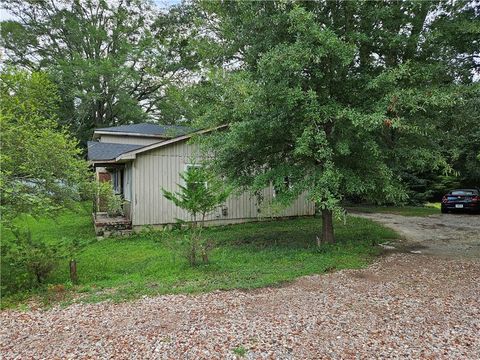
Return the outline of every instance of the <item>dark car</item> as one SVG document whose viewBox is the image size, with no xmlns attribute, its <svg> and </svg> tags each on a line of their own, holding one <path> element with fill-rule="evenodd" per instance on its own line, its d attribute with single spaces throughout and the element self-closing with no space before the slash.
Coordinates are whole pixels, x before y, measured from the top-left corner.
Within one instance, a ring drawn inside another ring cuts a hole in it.
<svg viewBox="0 0 480 360">
<path fill-rule="evenodd" d="M 475 212 L 480 213 L 480 189 L 457 189 L 451 191 L 443 197 L 441 205 L 441 212 L 446 213 L 452 211 L 462 211 Z"/>
</svg>

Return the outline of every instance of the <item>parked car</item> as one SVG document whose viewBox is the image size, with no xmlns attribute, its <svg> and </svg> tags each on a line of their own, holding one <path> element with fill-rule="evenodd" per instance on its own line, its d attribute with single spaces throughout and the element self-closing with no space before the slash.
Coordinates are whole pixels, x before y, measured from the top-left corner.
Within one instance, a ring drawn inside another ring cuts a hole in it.
<svg viewBox="0 0 480 360">
<path fill-rule="evenodd" d="M 452 211 L 462 211 L 475 212 L 480 213 L 480 189 L 456 189 L 451 191 L 443 197 L 441 205 L 441 212 L 446 213 Z"/>
</svg>

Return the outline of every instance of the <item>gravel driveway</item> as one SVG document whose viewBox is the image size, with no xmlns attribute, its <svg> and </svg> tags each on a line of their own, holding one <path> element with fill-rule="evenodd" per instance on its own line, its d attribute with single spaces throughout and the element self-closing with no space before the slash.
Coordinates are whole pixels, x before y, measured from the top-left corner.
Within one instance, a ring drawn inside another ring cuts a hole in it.
<svg viewBox="0 0 480 360">
<path fill-rule="evenodd" d="M 369 213 L 357 213 L 353 215 L 373 220 L 393 229 L 403 236 L 403 241 L 398 244 L 402 248 L 415 251 L 419 251 L 424 254 L 447 256 L 451 257 L 480 259 L 480 215 L 458 214 L 444 214 L 432 215 L 425 217 L 409 217 L 391 214 Z"/>
<path fill-rule="evenodd" d="M 2 359 L 41 359 L 88 358 L 123 359 L 234 359 L 241 356 L 250 359 L 264 358 L 297 359 L 361 359 L 384 358 L 461 359 L 480 359 L 480 261 L 468 258 L 449 258 L 419 254 L 396 253 L 381 258 L 366 269 L 340 271 L 323 275 L 308 276 L 282 287 L 245 291 L 215 292 L 196 296 L 180 295 L 163 296 L 124 303 L 75 304 L 65 308 L 58 307 L 45 311 L 20 312 L 11 310 L 2 312 L 1 341 Z"/>
</svg>

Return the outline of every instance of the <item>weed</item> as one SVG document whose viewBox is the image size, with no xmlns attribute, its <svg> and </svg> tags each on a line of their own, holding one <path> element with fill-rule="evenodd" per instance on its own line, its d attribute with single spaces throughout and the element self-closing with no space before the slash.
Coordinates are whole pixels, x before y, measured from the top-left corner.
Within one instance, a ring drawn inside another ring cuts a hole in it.
<svg viewBox="0 0 480 360">
<path fill-rule="evenodd" d="M 237 347 L 232 350 L 234 354 L 240 357 L 244 357 L 246 355 L 247 351 L 243 346 L 238 346 L 240 347 Z"/>
</svg>

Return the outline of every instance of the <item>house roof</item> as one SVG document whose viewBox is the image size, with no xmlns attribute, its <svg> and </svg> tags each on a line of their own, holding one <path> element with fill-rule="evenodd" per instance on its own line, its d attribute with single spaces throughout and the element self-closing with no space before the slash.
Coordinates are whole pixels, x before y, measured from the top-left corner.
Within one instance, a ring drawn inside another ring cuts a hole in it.
<svg viewBox="0 0 480 360">
<path fill-rule="evenodd" d="M 162 147 L 168 146 L 172 144 L 190 139 L 193 135 L 199 135 L 226 128 L 229 125 L 222 125 L 214 128 L 205 129 L 196 131 L 164 141 L 160 141 L 149 145 L 140 145 L 124 144 L 89 141 L 88 144 L 88 160 L 95 162 L 101 162 L 103 161 L 112 163 L 126 161 L 135 159 L 137 154 L 141 153 Z"/>
<path fill-rule="evenodd" d="M 123 153 L 139 149 L 146 145 L 123 144 L 115 143 L 111 143 L 92 141 L 87 142 L 88 154 L 88 160 L 93 161 L 109 161 L 114 160 Z"/>
<path fill-rule="evenodd" d="M 189 127 L 176 125 L 162 125 L 150 123 L 141 123 L 139 124 L 122 125 L 120 126 L 103 128 L 95 129 L 95 135 L 104 134 L 111 134 L 133 136 L 162 137 L 160 138 L 172 138 L 189 133 L 195 131 L 194 129 Z"/>
<path fill-rule="evenodd" d="M 124 152 L 116 157 L 115 161 L 126 160 L 130 160 L 135 158 L 138 153 L 141 153 L 156 149 L 161 147 L 165 147 L 177 142 L 184 141 L 189 139 L 195 135 L 199 135 L 209 133 L 217 130 L 221 130 L 226 128 L 229 126 L 226 124 L 215 127 L 201 130 L 193 132 L 164 141 L 144 146 L 142 148 L 136 149 L 131 150 Z"/>
</svg>

